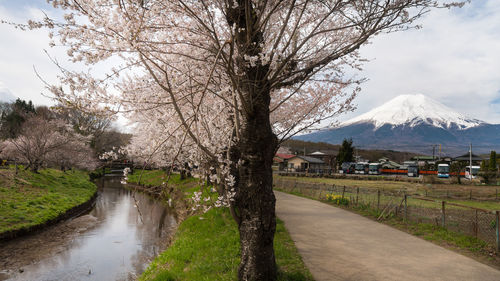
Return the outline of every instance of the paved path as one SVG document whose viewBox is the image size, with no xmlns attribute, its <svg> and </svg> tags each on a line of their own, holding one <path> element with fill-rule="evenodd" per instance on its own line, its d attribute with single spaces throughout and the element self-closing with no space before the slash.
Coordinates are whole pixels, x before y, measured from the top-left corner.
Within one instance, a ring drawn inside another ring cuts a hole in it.
<svg viewBox="0 0 500 281">
<path fill-rule="evenodd" d="M 465 280 L 500 280 L 500 271 L 471 259 L 433 244 L 398 230 L 358 215 L 320 202 L 275 191 L 277 202 L 276 211 L 279 218 L 283 220 L 307 266 L 317 281 L 328 280 L 351 280 L 355 281 L 372 280 L 448 280 L 452 281 Z"/>
</svg>

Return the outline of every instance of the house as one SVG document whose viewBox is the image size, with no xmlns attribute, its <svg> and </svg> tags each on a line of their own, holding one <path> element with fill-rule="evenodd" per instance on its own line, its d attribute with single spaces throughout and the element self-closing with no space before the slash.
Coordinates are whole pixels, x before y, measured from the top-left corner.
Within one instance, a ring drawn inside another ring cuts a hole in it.
<svg viewBox="0 0 500 281">
<path fill-rule="evenodd" d="M 296 155 L 288 160 L 288 170 L 297 172 L 320 173 L 326 173 L 329 169 L 328 165 L 326 165 L 324 161 L 313 157 Z"/>
<path fill-rule="evenodd" d="M 466 154 L 453 158 L 453 161 L 461 161 L 466 162 L 468 163 L 471 159 L 474 165 L 475 164 L 479 165 L 483 159 L 475 154 L 469 155 L 469 153 L 466 153 Z"/>
<path fill-rule="evenodd" d="M 297 155 L 292 154 L 282 153 L 276 153 L 273 159 L 273 168 L 274 170 L 283 171 L 287 170 L 288 166 L 288 159 L 295 157 Z"/>
<path fill-rule="evenodd" d="M 420 156 L 415 156 L 410 159 L 410 160 L 415 161 L 418 163 L 418 166 L 422 167 L 426 165 L 427 164 L 432 164 L 434 165 L 437 159 L 437 158 L 433 156 L 429 156 L 419 155 Z"/>
<path fill-rule="evenodd" d="M 332 150 L 320 150 L 307 154 L 307 156 L 312 157 L 319 159 L 323 161 L 327 167 L 325 169 L 335 170 L 337 165 L 336 161 L 337 157 L 338 151 Z"/>
<path fill-rule="evenodd" d="M 401 165 L 384 157 L 385 158 L 380 158 L 378 161 L 378 163 L 380 163 L 382 168 L 385 169 L 399 169 Z"/>
</svg>

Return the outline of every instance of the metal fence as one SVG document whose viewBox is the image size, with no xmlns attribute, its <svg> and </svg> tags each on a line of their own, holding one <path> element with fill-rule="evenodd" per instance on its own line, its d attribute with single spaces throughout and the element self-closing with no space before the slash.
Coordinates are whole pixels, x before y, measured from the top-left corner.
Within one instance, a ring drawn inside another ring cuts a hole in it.
<svg viewBox="0 0 500 281">
<path fill-rule="evenodd" d="M 465 179 L 462 180 L 462 184 L 453 183 L 448 179 L 445 180 L 436 178 L 436 176 L 418 177 L 413 178 L 399 175 L 394 176 L 376 175 L 362 175 L 350 174 L 346 175 L 340 174 L 332 174 L 328 175 L 284 172 L 280 172 L 278 175 L 286 177 L 301 177 L 318 178 L 349 179 L 363 181 L 386 181 L 407 183 L 418 183 L 422 186 L 411 195 L 418 195 L 428 197 L 444 199 L 471 200 L 475 199 L 482 200 L 500 200 L 500 186 L 496 187 L 487 187 L 483 185 L 479 185 L 479 181 L 471 182 Z M 451 184 L 460 187 L 460 190 L 454 190 L 452 191 L 448 188 L 443 188 L 439 186 Z"/>
<path fill-rule="evenodd" d="M 343 198 L 347 199 L 348 207 L 357 207 L 368 208 L 376 211 L 379 219 L 395 216 L 401 218 L 406 221 L 411 221 L 419 223 L 427 223 L 441 226 L 452 231 L 461 233 L 475 237 L 482 240 L 495 247 L 496 250 L 500 252 L 500 245 L 499 220 L 500 212 L 471 207 L 446 201 L 427 198 L 414 194 L 407 194 L 405 190 L 386 190 L 370 188 L 341 186 L 322 183 L 303 182 L 295 180 L 279 179 L 275 179 L 274 184 L 275 188 L 288 192 L 301 194 L 315 199 L 326 200 L 326 194 L 335 194 Z"/>
</svg>

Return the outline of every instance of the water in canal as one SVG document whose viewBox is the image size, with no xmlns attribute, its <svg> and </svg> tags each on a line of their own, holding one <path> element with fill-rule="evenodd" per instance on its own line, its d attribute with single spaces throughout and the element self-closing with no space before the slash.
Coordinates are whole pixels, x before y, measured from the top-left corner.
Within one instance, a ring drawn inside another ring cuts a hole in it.
<svg viewBox="0 0 500 281">
<path fill-rule="evenodd" d="M 99 193 L 95 207 L 90 213 L 58 224 L 38 233 L 0 244 L 0 280 L 133 280 L 144 271 L 150 261 L 164 249 L 168 240 L 176 229 L 176 221 L 173 211 L 154 199 L 144 194 L 125 189 L 120 183 L 120 177 L 105 177 L 98 181 Z"/>
</svg>

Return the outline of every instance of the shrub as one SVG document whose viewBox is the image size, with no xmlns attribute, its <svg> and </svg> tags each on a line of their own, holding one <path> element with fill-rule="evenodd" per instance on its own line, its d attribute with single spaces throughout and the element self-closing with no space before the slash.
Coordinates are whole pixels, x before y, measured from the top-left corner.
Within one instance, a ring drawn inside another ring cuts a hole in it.
<svg viewBox="0 0 500 281">
<path fill-rule="evenodd" d="M 346 206 L 349 205 L 349 200 L 346 198 L 339 195 L 332 193 L 328 193 L 330 194 L 326 194 L 326 199 L 327 201 L 335 203 L 337 205 L 342 205 Z"/>
</svg>

